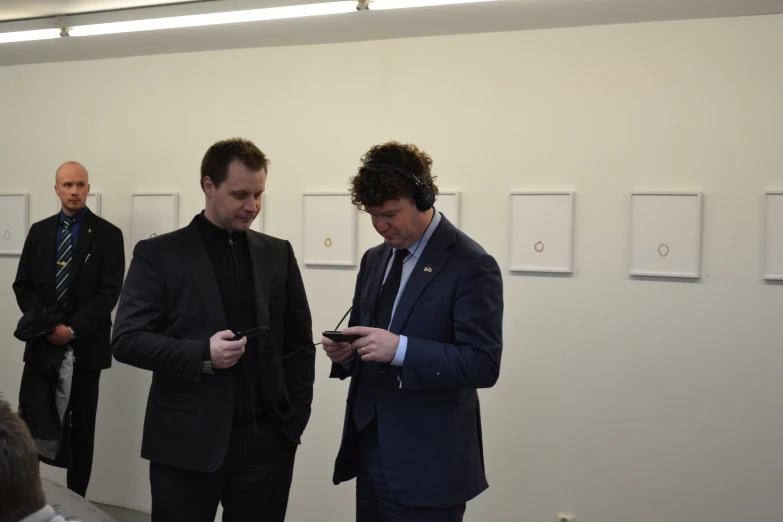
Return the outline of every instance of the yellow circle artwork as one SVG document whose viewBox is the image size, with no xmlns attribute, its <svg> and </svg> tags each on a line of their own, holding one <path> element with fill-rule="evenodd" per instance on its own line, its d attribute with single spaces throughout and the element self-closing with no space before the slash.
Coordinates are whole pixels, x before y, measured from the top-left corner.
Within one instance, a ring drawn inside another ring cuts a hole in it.
<svg viewBox="0 0 783 522">
<path fill-rule="evenodd" d="M 327 237 L 324 241 L 324 245 L 328 248 L 332 246 L 332 239 Z"/>
</svg>

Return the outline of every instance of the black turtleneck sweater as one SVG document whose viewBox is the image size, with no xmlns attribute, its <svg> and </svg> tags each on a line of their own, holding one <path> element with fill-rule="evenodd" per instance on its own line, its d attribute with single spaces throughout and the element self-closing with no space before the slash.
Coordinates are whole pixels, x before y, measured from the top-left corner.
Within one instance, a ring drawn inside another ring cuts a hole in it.
<svg viewBox="0 0 783 522">
<path fill-rule="evenodd" d="M 198 230 L 207 250 L 213 271 L 219 290 L 229 329 L 235 332 L 248 330 L 257 327 L 256 306 L 254 291 L 254 280 L 247 235 L 244 231 L 230 232 L 215 225 L 207 219 L 202 211 L 197 220 Z M 226 371 L 235 373 L 237 386 L 235 395 L 235 419 L 241 424 L 253 422 L 253 415 L 258 417 L 262 409 L 262 402 L 258 391 L 257 372 L 253 370 L 258 364 L 258 338 L 250 337 L 247 343 L 244 354 L 237 364 Z"/>
</svg>

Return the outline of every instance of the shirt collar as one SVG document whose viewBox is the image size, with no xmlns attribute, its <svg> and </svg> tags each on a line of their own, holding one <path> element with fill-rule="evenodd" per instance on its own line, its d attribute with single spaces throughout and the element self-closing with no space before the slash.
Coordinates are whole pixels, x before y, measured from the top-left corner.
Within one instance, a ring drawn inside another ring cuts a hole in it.
<svg viewBox="0 0 783 522">
<path fill-rule="evenodd" d="M 76 213 L 72 218 L 79 224 L 83 223 L 85 218 L 87 214 L 88 209 L 85 205 L 85 207 Z M 69 217 L 64 213 L 61 208 L 59 215 L 59 223 L 63 223 L 62 222 Z"/>
<path fill-rule="evenodd" d="M 441 220 L 441 214 L 437 209 L 433 209 L 433 217 L 431 222 L 420 239 L 409 247 L 408 250 L 414 258 L 419 259 L 426 247 L 428 242 L 434 233 L 435 230 L 438 226 Z"/>
<path fill-rule="evenodd" d="M 219 227 L 206 218 L 205 211 L 202 210 L 197 219 L 197 223 L 200 230 L 207 238 L 224 242 L 230 237 L 235 241 L 244 239 L 247 234 L 245 231 L 235 231 L 230 233 L 225 229 Z"/>
</svg>

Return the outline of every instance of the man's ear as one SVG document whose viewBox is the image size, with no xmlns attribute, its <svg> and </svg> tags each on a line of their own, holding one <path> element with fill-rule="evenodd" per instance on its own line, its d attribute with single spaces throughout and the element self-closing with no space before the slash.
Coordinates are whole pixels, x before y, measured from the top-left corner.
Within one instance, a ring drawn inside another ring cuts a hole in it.
<svg viewBox="0 0 783 522">
<path fill-rule="evenodd" d="M 206 194 L 211 196 L 212 192 L 215 188 L 214 184 L 209 176 L 204 177 L 202 183 L 202 188 L 205 193 Z"/>
</svg>

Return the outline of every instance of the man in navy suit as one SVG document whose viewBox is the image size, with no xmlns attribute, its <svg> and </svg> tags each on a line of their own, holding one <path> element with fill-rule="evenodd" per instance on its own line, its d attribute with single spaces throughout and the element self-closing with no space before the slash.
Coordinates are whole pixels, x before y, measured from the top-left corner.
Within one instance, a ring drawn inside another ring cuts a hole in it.
<svg viewBox="0 0 783 522">
<path fill-rule="evenodd" d="M 433 207 L 438 189 L 431 173 L 432 158 L 415 146 L 393 142 L 372 147 L 362 158 L 363 164 L 351 183 L 352 202 L 371 215 L 374 228 L 385 240 L 364 254 L 356 284 L 350 323 L 343 333 L 359 337 L 350 343 L 321 339 L 332 364 L 331 378 L 351 378 L 341 446 L 336 461 L 333 480 L 335 484 L 357 477 L 356 522 L 462 522 L 467 502 L 488 488 L 484 466 L 478 389 L 491 387 L 498 381 L 502 348 L 503 285 L 498 263 L 480 245 L 460 231 Z"/>
</svg>

